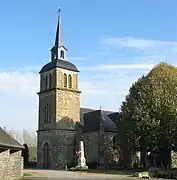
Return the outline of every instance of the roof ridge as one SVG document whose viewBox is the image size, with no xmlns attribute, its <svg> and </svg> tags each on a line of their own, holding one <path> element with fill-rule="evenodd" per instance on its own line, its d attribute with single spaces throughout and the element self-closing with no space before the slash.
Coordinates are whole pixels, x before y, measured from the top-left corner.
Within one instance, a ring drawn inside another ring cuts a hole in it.
<svg viewBox="0 0 177 180">
<path fill-rule="evenodd" d="M 0 128 L 0 146 L 12 147 L 15 148 L 22 149 L 24 148 L 16 139 L 11 136 L 13 135 L 11 135 L 1 127 Z"/>
</svg>

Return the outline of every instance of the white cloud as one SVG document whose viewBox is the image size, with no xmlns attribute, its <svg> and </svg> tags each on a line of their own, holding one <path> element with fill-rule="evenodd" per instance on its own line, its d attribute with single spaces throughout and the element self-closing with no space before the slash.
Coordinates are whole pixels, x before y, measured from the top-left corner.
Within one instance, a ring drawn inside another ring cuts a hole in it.
<svg viewBox="0 0 177 180">
<path fill-rule="evenodd" d="M 101 47 L 102 51 L 104 49 L 108 53 L 115 57 L 120 54 L 121 54 L 122 57 L 127 58 L 127 61 L 131 61 L 131 60 L 136 58 L 138 63 L 144 63 L 142 59 L 146 59 L 145 63 L 154 63 L 158 63 L 162 61 L 166 61 L 170 63 L 175 63 L 175 62 L 177 58 L 177 42 L 175 41 L 170 41 L 156 40 L 139 38 L 129 37 L 125 37 L 121 38 L 109 37 L 111 38 L 106 38 L 101 40 Z M 100 49 L 100 53 L 101 55 L 101 51 Z"/>
<path fill-rule="evenodd" d="M 0 102 L 1 115 L 0 124 L 3 128 L 5 126 L 8 128 L 18 129 L 27 128 L 35 130 L 37 129 L 38 117 L 38 95 L 36 94 L 39 90 L 39 77 L 38 73 L 29 72 L 29 68 L 25 68 L 27 69 L 26 73 L 24 68 L 19 69 L 21 70 L 2 72 L 0 72 Z M 103 75 L 95 73 L 91 76 L 82 76 L 82 72 L 80 75 L 80 90 L 82 91 L 81 96 L 81 106 L 86 107 L 98 109 L 101 105 L 103 109 L 117 110 L 124 96 L 127 92 L 128 88 L 132 81 L 129 79 L 124 79 L 127 75 L 120 72 L 120 74 L 112 73 Z M 116 77 L 117 76 L 121 76 L 122 78 L 113 79 L 112 77 Z"/>
<path fill-rule="evenodd" d="M 114 110 L 118 110 L 122 101 L 123 101 L 125 96 L 128 92 L 129 88 L 133 82 L 137 80 L 142 74 L 146 74 L 155 64 L 165 60 L 170 63 L 169 59 L 177 58 L 177 42 L 157 41 L 144 39 L 126 38 L 108 38 L 104 40 L 104 48 L 100 48 L 108 51 L 106 59 L 109 59 L 109 63 L 94 61 L 96 64 L 85 64 L 85 66 L 81 67 L 79 87 L 82 92 L 81 95 L 81 106 L 98 109 L 101 105 L 103 109 Z M 39 90 L 39 73 L 40 67 L 27 67 L 16 70 L 0 70 L 0 104 L 1 114 L 0 125 L 18 129 L 23 128 L 30 128 L 37 129 L 38 113 L 38 95 L 36 94 Z M 127 49 L 126 53 L 131 49 L 142 52 L 131 55 L 120 52 L 125 55 L 121 62 L 113 61 L 109 56 L 116 58 L 117 50 L 122 49 Z M 72 59 L 78 60 L 79 56 Z M 115 48 L 113 52 L 111 48 Z M 94 58 L 98 58 L 97 54 Z M 84 60 L 84 58 L 80 58 L 80 60 Z M 93 62 L 93 58 L 89 60 Z"/>
<path fill-rule="evenodd" d="M 127 37 L 123 38 L 106 38 L 102 40 L 103 43 L 108 45 L 111 46 L 119 48 L 132 48 L 140 50 L 144 50 L 146 51 L 148 49 L 159 50 L 164 49 L 168 50 L 170 49 L 176 52 L 177 53 L 176 49 L 177 47 L 177 42 L 167 41 L 156 40 L 146 39 L 140 39 L 132 37 Z M 161 53 L 163 53 L 162 51 Z"/>
<path fill-rule="evenodd" d="M 107 65 L 102 65 L 87 67 L 82 67 L 79 69 L 84 70 L 94 70 L 98 71 L 96 70 L 103 71 L 115 70 L 122 69 L 142 69 L 149 70 L 153 68 L 155 64 L 105 64 Z"/>
<path fill-rule="evenodd" d="M 19 71 L 14 71 L 10 72 L 0 72 L 0 93 L 14 93 L 22 95 L 27 95 L 32 97 L 36 96 L 34 92 L 37 92 L 39 88 L 38 86 L 39 82 L 39 76 L 31 72 L 29 72 L 23 73 Z"/>
<path fill-rule="evenodd" d="M 39 78 L 37 74 L 27 71 L 26 73 L 18 71 L 16 71 L 0 72 L 0 97 L 1 95 L 0 104 L 1 113 L 0 124 L 2 126 L 6 126 L 12 128 L 16 127 L 15 128 L 19 129 L 24 127 L 29 128 L 35 129 L 37 122 L 37 108 L 36 108 L 38 103 L 37 100 L 37 94 L 36 94 L 39 88 Z"/>
</svg>

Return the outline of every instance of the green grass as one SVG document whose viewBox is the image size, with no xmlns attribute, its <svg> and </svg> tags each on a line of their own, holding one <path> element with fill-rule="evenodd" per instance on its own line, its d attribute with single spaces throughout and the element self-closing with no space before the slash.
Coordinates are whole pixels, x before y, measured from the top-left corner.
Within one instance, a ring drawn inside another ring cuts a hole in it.
<svg viewBox="0 0 177 180">
<path fill-rule="evenodd" d="M 27 177 L 28 175 L 28 177 L 31 176 L 35 176 L 36 174 L 37 173 L 33 173 L 25 172 L 24 174 L 23 172 L 23 177 Z"/>
</svg>

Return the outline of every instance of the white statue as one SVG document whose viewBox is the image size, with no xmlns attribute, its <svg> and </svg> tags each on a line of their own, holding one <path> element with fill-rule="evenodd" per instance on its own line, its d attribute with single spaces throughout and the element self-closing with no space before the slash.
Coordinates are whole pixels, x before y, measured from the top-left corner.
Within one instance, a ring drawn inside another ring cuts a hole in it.
<svg viewBox="0 0 177 180">
<path fill-rule="evenodd" d="M 77 158 L 78 163 L 76 167 L 77 168 L 83 170 L 89 169 L 88 168 L 88 166 L 86 166 L 86 160 L 84 154 L 84 145 L 83 141 L 80 141 L 79 148 L 79 153 L 78 151 L 79 156 L 78 154 L 78 160 Z"/>
</svg>

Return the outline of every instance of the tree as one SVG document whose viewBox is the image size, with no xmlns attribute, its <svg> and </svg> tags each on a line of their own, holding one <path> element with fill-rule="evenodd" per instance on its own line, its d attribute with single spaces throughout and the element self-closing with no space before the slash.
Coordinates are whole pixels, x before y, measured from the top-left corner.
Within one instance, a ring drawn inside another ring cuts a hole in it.
<svg viewBox="0 0 177 180">
<path fill-rule="evenodd" d="M 177 113 L 177 68 L 172 66 L 165 63 L 161 63 L 156 66 L 149 72 L 147 76 L 142 76 L 138 81 L 134 83 L 130 89 L 125 101 L 122 104 L 121 109 L 122 119 L 121 126 L 127 124 L 127 122 L 131 122 L 131 125 L 126 126 L 126 130 L 129 135 L 128 139 L 130 142 L 131 138 L 135 143 L 136 147 L 140 149 L 143 152 L 157 148 L 165 154 L 169 153 L 177 144 L 177 121 L 176 117 Z M 132 130 L 132 123 L 134 128 Z"/>
<path fill-rule="evenodd" d="M 27 144 L 29 149 L 29 160 L 35 161 L 37 160 L 36 156 L 37 158 L 37 139 L 36 135 L 34 131 L 30 131 L 30 130 L 23 129 L 23 142 Z"/>
<path fill-rule="evenodd" d="M 34 131 L 25 129 L 21 130 L 23 131 L 17 130 L 10 130 L 5 127 L 4 126 L 4 130 L 9 133 L 12 137 L 18 141 L 19 143 L 24 144 L 26 143 L 28 145 L 29 151 L 29 160 L 36 161 L 37 157 L 37 137 Z"/>
</svg>

